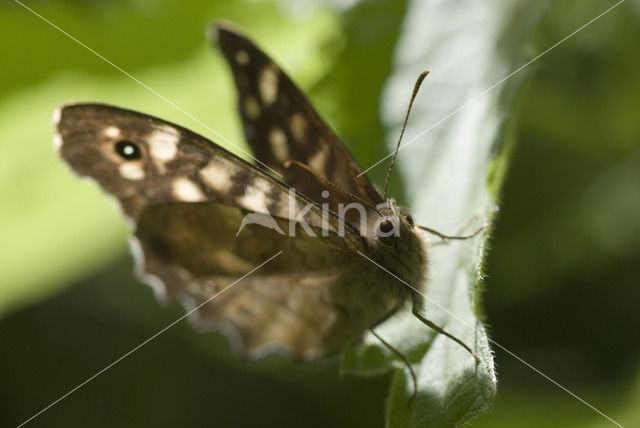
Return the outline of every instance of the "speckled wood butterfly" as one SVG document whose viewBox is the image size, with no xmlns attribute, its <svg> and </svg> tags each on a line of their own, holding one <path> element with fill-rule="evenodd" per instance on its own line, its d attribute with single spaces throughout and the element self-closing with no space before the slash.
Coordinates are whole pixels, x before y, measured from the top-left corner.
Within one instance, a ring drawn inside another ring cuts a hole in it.
<svg viewBox="0 0 640 428">
<path fill-rule="evenodd" d="M 337 352 L 410 302 L 414 314 L 438 332 L 451 336 L 419 314 L 424 300 L 420 293 L 427 274 L 427 239 L 406 211 L 381 195 L 343 144 L 322 119 L 288 76 L 261 50 L 237 30 L 220 23 L 210 30 L 230 65 L 239 94 L 238 104 L 247 141 L 260 164 L 251 165 L 201 136 L 179 126 L 145 114 L 103 104 L 71 104 L 62 106 L 56 113 L 56 145 L 63 159 L 80 175 L 94 178 L 106 192 L 115 197 L 136 228 L 131 244 L 142 278 L 166 296 L 198 305 L 220 291 L 230 288 L 197 310 L 197 324 L 223 330 L 241 354 L 254 357 L 277 348 L 299 358 L 321 356 Z M 280 255 L 232 288 L 231 283 L 280 251 Z M 413 291 L 388 273 L 417 288 Z M 371 260 L 389 271 L 377 268 Z"/>
</svg>

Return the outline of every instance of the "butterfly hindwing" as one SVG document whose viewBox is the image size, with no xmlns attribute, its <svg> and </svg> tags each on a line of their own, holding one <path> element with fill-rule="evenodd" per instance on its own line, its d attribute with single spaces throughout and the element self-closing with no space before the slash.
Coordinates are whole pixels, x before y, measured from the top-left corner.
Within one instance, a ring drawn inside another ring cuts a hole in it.
<svg viewBox="0 0 640 428">
<path fill-rule="evenodd" d="M 362 280 L 363 260 L 336 232 L 321 238 L 308 236 L 299 226 L 294 238 L 258 224 L 247 225 L 236 235 L 235 229 L 246 214 L 245 210 L 217 203 L 173 203 L 149 206 L 142 214 L 134 237 L 134 248 L 140 248 L 145 262 L 139 267 L 147 281 L 153 283 L 153 276 L 161 279 L 168 298 L 190 302 L 189 306 L 202 305 L 194 315 L 197 326 L 221 328 L 233 341 L 238 349 L 253 357 L 274 349 L 281 349 L 299 358 L 323 355 L 335 352 L 357 339 L 363 330 L 397 308 L 399 300 L 392 295 L 385 298 L 385 294 L 369 293 L 367 282 Z M 280 255 L 236 284 L 238 278 L 276 254 Z M 279 229 L 290 227 L 287 220 L 275 218 Z M 352 298 L 358 296 L 360 305 L 353 305 Z"/>
<path fill-rule="evenodd" d="M 239 32 L 226 24 L 218 24 L 210 28 L 231 68 L 238 91 L 238 107 L 243 123 L 244 132 L 248 142 L 258 159 L 283 175 L 285 182 L 318 203 L 326 201 L 321 192 L 328 189 L 332 194 L 328 201 L 332 209 L 336 210 L 336 198 L 344 199 L 344 195 L 327 186 L 295 167 L 284 168 L 284 162 L 290 159 L 303 163 L 339 188 L 373 205 L 383 202 L 382 197 L 365 174 L 361 175 L 362 169 L 341 141 L 319 115 L 301 91 L 276 63 L 251 41 Z"/>
</svg>

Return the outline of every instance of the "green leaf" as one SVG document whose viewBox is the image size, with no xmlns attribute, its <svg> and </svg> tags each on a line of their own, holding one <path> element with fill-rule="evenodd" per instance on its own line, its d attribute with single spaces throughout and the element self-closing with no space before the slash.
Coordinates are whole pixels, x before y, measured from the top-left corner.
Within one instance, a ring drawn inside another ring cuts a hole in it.
<svg viewBox="0 0 640 428">
<path fill-rule="evenodd" d="M 399 43 L 396 48 L 395 68 L 389 80 L 383 99 L 383 118 L 391 128 L 386 142 L 391 150 L 399 133 L 413 83 L 422 69 L 431 69 L 415 106 L 398 160 L 409 205 L 418 223 L 451 234 L 465 224 L 467 232 L 493 220 L 510 146 L 510 126 L 514 117 L 514 100 L 532 66 L 493 86 L 535 54 L 525 55 L 532 30 L 548 4 L 544 2 L 477 1 L 472 3 L 425 1 L 410 4 Z M 480 320 L 479 290 L 482 279 L 482 265 L 490 230 L 475 239 L 434 246 L 430 249 L 430 277 L 426 286 L 425 315 L 476 350 L 481 359 L 479 363 L 459 345 L 442 335 L 437 335 L 407 312 L 396 316 L 375 329 L 379 334 L 408 357 L 418 377 L 418 396 L 409 406 L 413 385 L 401 360 L 369 334 L 363 346 L 344 351 L 342 372 L 372 376 L 397 366 L 387 405 L 387 426 L 391 428 L 420 426 L 437 427 L 455 427 L 489 409 L 496 393 L 497 382 L 486 331 Z M 388 161 L 374 167 L 384 169 Z"/>
<path fill-rule="evenodd" d="M 544 5 L 517 6 L 505 1 L 495 4 L 484 1 L 462 5 L 450 2 L 401 3 L 361 2 L 341 16 L 348 44 L 337 60 L 316 47 L 336 35 L 334 18 L 316 12 L 309 21 L 292 23 L 278 15 L 271 4 L 256 3 L 225 15 L 247 29 L 306 88 L 337 61 L 337 77 L 351 92 L 333 88 L 325 92 L 325 106 L 342 105 L 332 112 L 320 105 L 321 112 L 335 118 L 336 128 L 356 144 L 354 152 L 366 168 L 382 155 L 382 127 L 377 119 L 378 95 L 391 67 L 391 50 L 397 47 L 394 69 L 384 100 L 389 149 L 394 142 L 413 81 L 424 67 L 432 68 L 407 131 L 407 141 L 522 64 L 525 42 Z M 4 126 L 0 130 L 2 159 L 11 161 L 2 171 L 2 205 L 12 209 L 0 212 L 0 228 L 4 241 L 0 259 L 6 261 L 0 274 L 0 311 L 45 296 L 109 262 L 124 250 L 125 228 L 96 186 L 81 186 L 59 161 L 51 148 L 50 114 L 57 104 L 73 100 L 91 100 L 115 103 L 164 117 L 220 140 L 30 14 L 18 8 L 21 25 L 38 29 L 33 37 L 16 46 L 14 62 L 25 61 L 27 55 L 52 66 L 50 74 L 42 74 L 48 67 L 33 67 L 15 87 L 24 87 L 19 91 L 5 92 L 0 104 Z M 462 348 L 434 333 L 405 313 L 380 326 L 379 333 L 409 356 L 419 377 L 419 395 L 412 407 L 406 406 L 412 388 L 405 371 L 399 370 L 394 377 L 388 403 L 387 426 L 457 426 L 488 407 L 495 393 L 495 377 L 483 327 L 478 323 L 477 292 L 483 248 L 481 239 L 435 247 L 431 252 L 431 275 L 426 295 L 480 330 L 478 335 L 433 305 L 428 305 L 424 313 L 477 349 L 484 362 L 478 366 Z M 392 195 L 407 195 L 418 222 L 450 233 L 477 213 L 490 219 L 507 158 L 505 116 L 522 81 L 520 73 L 401 152 L 399 163 L 406 186 L 395 180 Z M 77 13 L 59 6 L 53 9 L 44 7 L 37 10 L 232 140 L 240 141 L 230 80 L 216 78 L 226 70 L 211 54 L 202 37 L 203 25 L 193 23 L 192 15 L 206 22 L 214 15 L 194 9 L 181 18 L 184 27 L 196 28 L 189 44 L 176 43 L 162 55 L 162 62 L 153 62 L 138 47 L 149 43 L 130 44 L 139 32 L 140 21 L 132 10 L 113 15 Z M 348 348 L 343 355 L 343 371 L 373 376 L 403 365 L 395 356 L 369 336 L 363 348 Z M 165 32 L 174 17 L 168 8 L 159 8 L 155 27 L 163 29 L 147 35 L 153 41 L 158 34 L 173 38 L 184 30 L 181 26 Z M 129 49 L 96 31 L 117 15 L 131 17 L 130 25 L 118 26 L 117 35 Z M 368 174 L 379 181 L 384 178 L 384 166 L 379 166 Z"/>
</svg>

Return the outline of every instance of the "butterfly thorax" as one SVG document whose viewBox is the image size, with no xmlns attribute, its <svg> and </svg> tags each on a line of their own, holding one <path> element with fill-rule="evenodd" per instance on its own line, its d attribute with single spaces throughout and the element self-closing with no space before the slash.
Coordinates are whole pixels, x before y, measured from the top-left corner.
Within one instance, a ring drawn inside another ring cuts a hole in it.
<svg viewBox="0 0 640 428">
<path fill-rule="evenodd" d="M 379 208 L 381 217 L 376 219 L 366 240 L 373 259 L 383 267 L 398 278 L 391 278 L 395 285 L 412 291 L 406 284 L 420 291 L 427 277 L 427 247 L 428 241 L 419 228 L 416 227 L 410 214 L 404 209 L 398 206 L 393 199 L 388 199 L 385 205 Z M 388 272 L 384 274 L 389 278 Z"/>
<path fill-rule="evenodd" d="M 377 207 L 377 215 L 367 219 L 367 229 L 362 233 L 364 244 L 362 250 L 345 259 L 344 264 L 350 266 L 343 270 L 338 287 L 333 288 L 332 299 L 336 307 L 340 308 L 335 323 L 326 338 L 325 347 L 328 351 L 335 351 L 358 338 L 368 329 L 376 326 L 404 307 L 408 303 L 421 302 L 420 295 L 416 290 L 421 291 L 426 278 L 427 254 L 426 242 L 422 236 L 420 230 L 415 228 L 409 214 L 398 206 L 391 200 Z M 371 260 L 383 269 L 372 267 Z"/>
<path fill-rule="evenodd" d="M 350 294 L 335 297 L 353 312 L 356 307 L 362 308 L 357 318 L 360 318 L 360 331 L 373 327 L 386 319 L 408 303 L 421 303 L 420 293 L 425 283 L 427 272 L 427 242 L 420 230 L 415 227 L 409 214 L 397 206 L 393 199 L 377 207 L 378 216 L 369 219 L 364 237 L 365 245 L 361 254 L 354 255 L 355 266 L 347 271 Z M 379 265 L 382 269 L 371 269 L 371 260 Z M 351 323 L 355 317 L 351 315 Z"/>
</svg>

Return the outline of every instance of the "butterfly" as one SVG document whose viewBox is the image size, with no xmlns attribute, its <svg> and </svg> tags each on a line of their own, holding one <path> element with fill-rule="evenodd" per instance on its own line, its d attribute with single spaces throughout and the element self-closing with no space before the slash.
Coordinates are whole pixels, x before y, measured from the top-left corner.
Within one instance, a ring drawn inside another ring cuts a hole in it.
<svg viewBox="0 0 640 428">
<path fill-rule="evenodd" d="M 91 103 L 61 105 L 55 115 L 55 144 L 63 160 L 80 176 L 92 178 L 115 199 L 135 229 L 130 240 L 139 275 L 163 296 L 197 308 L 193 320 L 198 326 L 222 330 L 240 355 L 255 358 L 277 349 L 300 359 L 331 355 L 357 341 L 368 331 L 407 306 L 427 325 L 463 344 L 422 316 L 423 289 L 428 273 L 428 240 L 407 211 L 379 192 L 342 142 L 326 124 L 300 90 L 275 62 L 238 30 L 221 22 L 209 30 L 230 66 L 239 95 L 238 106 L 246 139 L 258 162 L 250 164 L 207 139 L 180 126 L 149 115 L 110 105 Z"/>
</svg>

